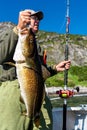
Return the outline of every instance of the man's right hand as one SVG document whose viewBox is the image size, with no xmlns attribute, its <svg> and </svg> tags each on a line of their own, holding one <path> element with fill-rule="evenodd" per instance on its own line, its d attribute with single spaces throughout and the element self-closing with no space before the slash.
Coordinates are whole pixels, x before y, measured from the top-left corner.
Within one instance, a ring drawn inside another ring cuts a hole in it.
<svg viewBox="0 0 87 130">
<path fill-rule="evenodd" d="M 26 28 L 26 26 L 30 24 L 31 17 L 30 19 L 31 12 L 30 14 L 29 10 L 23 10 L 25 11 L 21 11 L 19 14 L 19 19 L 17 27 L 18 30 L 24 30 L 22 29 Z"/>
</svg>

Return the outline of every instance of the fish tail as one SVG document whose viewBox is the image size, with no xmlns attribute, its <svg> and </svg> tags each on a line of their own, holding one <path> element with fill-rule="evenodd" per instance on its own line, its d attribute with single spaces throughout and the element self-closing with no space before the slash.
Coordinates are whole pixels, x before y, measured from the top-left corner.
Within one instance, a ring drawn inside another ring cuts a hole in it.
<svg viewBox="0 0 87 130">
<path fill-rule="evenodd" d="M 38 128 L 40 124 L 40 118 L 36 119 L 34 121 L 36 127 Z"/>
<path fill-rule="evenodd" d="M 39 113 L 35 116 L 34 123 L 37 128 L 38 128 L 40 124 L 40 114 Z"/>
</svg>

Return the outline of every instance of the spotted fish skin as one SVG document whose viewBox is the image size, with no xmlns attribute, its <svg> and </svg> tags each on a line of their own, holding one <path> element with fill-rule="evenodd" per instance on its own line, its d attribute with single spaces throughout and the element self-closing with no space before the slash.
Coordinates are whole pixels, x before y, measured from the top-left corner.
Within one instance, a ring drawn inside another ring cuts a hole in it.
<svg viewBox="0 0 87 130">
<path fill-rule="evenodd" d="M 31 29 L 29 29 L 29 32 L 27 36 L 22 40 L 20 40 L 22 56 L 23 56 L 23 60 L 19 58 L 20 59 L 16 60 L 16 66 L 17 76 L 19 83 L 22 97 L 26 106 L 27 113 L 26 114 L 30 119 L 35 121 L 37 118 L 39 121 L 41 107 L 43 102 L 45 91 L 44 83 L 42 73 L 41 67 L 41 63 L 39 59 L 37 48 L 35 37 L 35 36 Z"/>
</svg>

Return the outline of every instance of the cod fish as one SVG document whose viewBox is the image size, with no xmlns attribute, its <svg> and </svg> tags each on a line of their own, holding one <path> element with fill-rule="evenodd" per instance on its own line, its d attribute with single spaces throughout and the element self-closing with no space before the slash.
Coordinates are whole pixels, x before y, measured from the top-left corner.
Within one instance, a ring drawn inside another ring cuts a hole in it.
<svg viewBox="0 0 87 130">
<path fill-rule="evenodd" d="M 21 95 L 25 104 L 27 112 L 26 113 L 26 114 L 30 119 L 34 121 L 34 122 L 37 127 L 39 126 L 40 116 L 41 107 L 42 105 L 45 93 L 45 90 L 43 78 L 42 74 L 41 63 L 39 59 L 37 48 L 35 37 L 35 36 L 31 29 L 29 29 L 29 31 L 27 35 L 19 34 L 18 44 L 17 44 L 14 55 L 13 59 L 14 59 L 16 63 L 16 67 L 17 77 L 19 82 L 21 93 Z"/>
</svg>

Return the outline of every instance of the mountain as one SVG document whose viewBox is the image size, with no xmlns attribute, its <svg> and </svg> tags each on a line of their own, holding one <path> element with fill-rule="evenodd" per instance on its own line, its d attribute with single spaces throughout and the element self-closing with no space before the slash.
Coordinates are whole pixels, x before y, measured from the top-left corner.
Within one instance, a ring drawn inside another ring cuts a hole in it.
<svg viewBox="0 0 87 130">
<path fill-rule="evenodd" d="M 42 52 L 44 49 L 47 50 L 47 60 L 48 64 L 51 64 L 58 63 L 63 60 L 65 59 L 65 53 L 66 41 L 68 44 L 69 52 L 68 57 L 71 61 L 73 66 L 77 65 L 78 66 L 83 66 L 87 65 L 87 36 L 79 35 L 75 35 L 69 34 L 67 39 L 67 37 L 66 34 L 60 34 L 52 32 L 40 31 L 42 30 L 38 31 L 36 38 L 37 38 L 37 41 L 43 49 Z M 9 28 L 13 28 L 15 25 L 14 23 L 8 22 L 1 22 L 0 25 L 0 33 L 1 33 L 7 29 Z"/>
<path fill-rule="evenodd" d="M 79 66 L 83 66 L 87 65 L 87 36 L 77 35 L 73 35 L 69 34 L 68 37 L 68 42 L 66 40 L 67 40 L 66 35 L 67 34 L 59 34 L 51 32 L 40 31 L 39 33 L 38 31 L 38 39 L 39 43 L 43 48 L 47 50 L 47 61 L 52 64 L 53 63 L 59 63 L 61 61 L 65 59 L 65 50 L 66 44 L 67 42 L 68 43 L 69 53 L 68 52 L 68 57 L 71 61 L 73 66 L 75 65 Z"/>
</svg>

